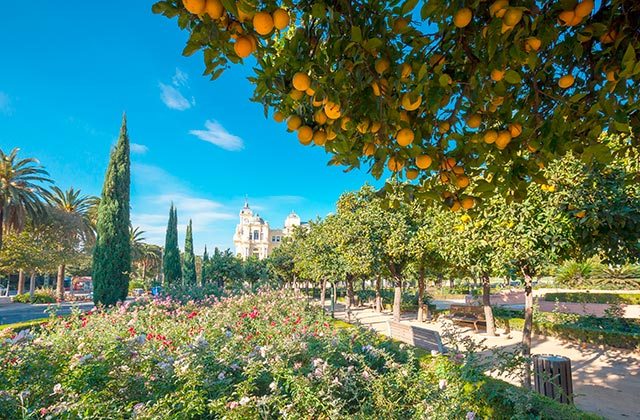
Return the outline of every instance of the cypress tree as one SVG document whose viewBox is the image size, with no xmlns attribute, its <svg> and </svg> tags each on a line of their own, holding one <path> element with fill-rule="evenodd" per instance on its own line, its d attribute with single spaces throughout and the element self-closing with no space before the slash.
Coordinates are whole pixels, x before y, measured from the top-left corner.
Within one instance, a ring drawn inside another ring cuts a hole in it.
<svg viewBox="0 0 640 420">
<path fill-rule="evenodd" d="M 169 219 L 167 228 L 163 260 L 163 265 L 164 281 L 166 285 L 175 284 L 180 282 L 182 273 L 181 272 L 180 252 L 178 246 L 177 216 L 177 212 L 172 202 L 170 209 Z"/>
<path fill-rule="evenodd" d="M 208 273 L 209 257 L 206 245 L 205 246 L 202 262 L 201 277 L 201 284 L 203 287 L 206 283 L 208 279 Z"/>
<path fill-rule="evenodd" d="M 118 141 L 112 152 L 106 174 L 99 206 L 96 229 L 97 235 L 93 256 L 93 272 L 94 302 L 109 306 L 126 299 L 128 294 L 129 276 L 131 269 L 130 219 L 130 148 L 125 115 L 123 115 L 122 124 Z"/>
<path fill-rule="evenodd" d="M 192 221 L 190 220 L 186 230 L 185 243 L 185 247 L 183 267 L 183 280 L 185 284 L 190 285 L 196 285 L 197 279 L 196 275 L 195 258 L 193 247 Z"/>
</svg>

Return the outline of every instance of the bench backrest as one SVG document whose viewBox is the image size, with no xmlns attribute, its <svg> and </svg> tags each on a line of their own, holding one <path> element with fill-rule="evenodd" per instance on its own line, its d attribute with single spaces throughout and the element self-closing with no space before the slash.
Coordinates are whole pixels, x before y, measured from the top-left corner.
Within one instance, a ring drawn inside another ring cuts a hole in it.
<svg viewBox="0 0 640 420">
<path fill-rule="evenodd" d="M 424 328 L 414 326 L 393 321 L 388 321 L 388 330 L 389 336 L 393 338 L 414 346 L 429 350 L 435 350 L 441 353 L 445 352 L 442 343 L 441 338 L 438 332 Z"/>
<path fill-rule="evenodd" d="M 481 306 L 459 305 L 450 305 L 450 313 L 453 314 L 459 313 L 476 315 L 479 317 L 484 318 L 484 308 Z"/>
</svg>

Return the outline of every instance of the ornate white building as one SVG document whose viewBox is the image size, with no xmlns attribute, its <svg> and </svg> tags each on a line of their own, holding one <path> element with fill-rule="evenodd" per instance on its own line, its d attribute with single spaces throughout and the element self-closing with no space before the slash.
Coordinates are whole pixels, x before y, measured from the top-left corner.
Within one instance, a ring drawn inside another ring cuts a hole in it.
<svg viewBox="0 0 640 420">
<path fill-rule="evenodd" d="M 239 214 L 240 220 L 235 230 L 234 238 L 233 238 L 236 254 L 244 260 L 251 256 L 255 256 L 260 259 L 264 259 L 271 254 L 272 250 L 279 246 L 283 238 L 292 234 L 295 227 L 304 225 L 298 215 L 292 211 L 286 218 L 282 229 L 272 229 L 267 222 L 256 213 L 251 210 L 247 201 L 245 201 L 245 205 Z"/>
</svg>

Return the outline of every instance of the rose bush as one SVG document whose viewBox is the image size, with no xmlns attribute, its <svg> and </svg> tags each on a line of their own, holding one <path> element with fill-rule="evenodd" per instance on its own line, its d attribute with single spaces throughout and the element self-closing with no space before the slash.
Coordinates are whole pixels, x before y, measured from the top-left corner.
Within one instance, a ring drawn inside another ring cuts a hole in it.
<svg viewBox="0 0 640 420">
<path fill-rule="evenodd" d="M 0 338 L 0 418 L 238 418 L 475 418 L 509 415 L 523 410 L 535 416 L 551 417 L 544 412 L 555 405 L 528 394 L 528 398 L 470 371 L 459 357 L 422 355 L 363 329 L 341 326 L 301 299 L 285 292 L 261 292 L 256 294 L 183 303 L 169 298 L 131 302 L 109 310 L 99 310 L 64 318 L 54 318 L 36 332 L 26 330 Z M 572 407 L 562 412 L 579 417 Z M 519 395 L 511 401 L 508 395 Z"/>
</svg>

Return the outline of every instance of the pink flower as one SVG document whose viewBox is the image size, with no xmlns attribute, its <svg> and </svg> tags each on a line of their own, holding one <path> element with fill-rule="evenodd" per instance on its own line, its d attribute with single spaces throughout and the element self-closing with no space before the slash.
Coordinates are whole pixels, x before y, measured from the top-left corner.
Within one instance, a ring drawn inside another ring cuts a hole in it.
<svg viewBox="0 0 640 420">
<path fill-rule="evenodd" d="M 447 385 L 447 379 L 440 379 L 439 382 L 439 389 L 442 390 L 446 389 Z"/>
</svg>

